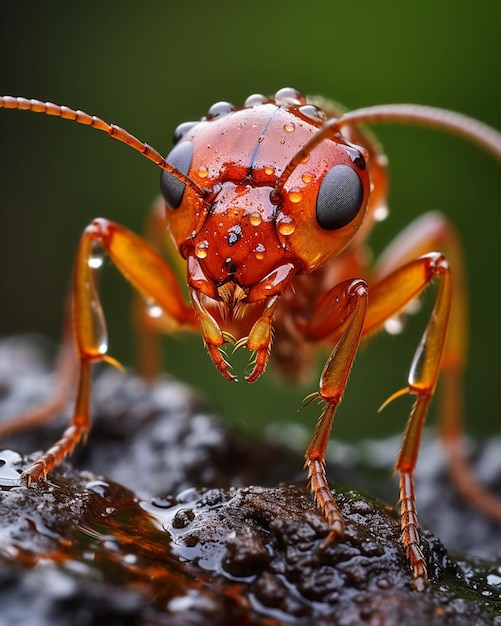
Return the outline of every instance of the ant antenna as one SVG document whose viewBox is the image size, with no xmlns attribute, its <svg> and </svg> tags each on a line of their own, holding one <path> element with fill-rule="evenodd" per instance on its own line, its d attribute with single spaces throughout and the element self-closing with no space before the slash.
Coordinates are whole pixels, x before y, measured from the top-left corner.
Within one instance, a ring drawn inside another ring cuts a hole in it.
<svg viewBox="0 0 501 626">
<path fill-rule="evenodd" d="M 303 146 L 291 159 L 280 175 L 271 194 L 270 198 L 273 204 L 279 204 L 281 201 L 281 192 L 287 180 L 298 165 L 305 162 L 312 150 L 321 142 L 330 137 L 341 136 L 338 124 L 338 119 L 332 118 L 325 123 Z"/>
<path fill-rule="evenodd" d="M 388 105 L 377 105 L 358 109 L 344 114 L 340 117 L 328 120 L 296 154 L 290 160 L 278 179 L 271 195 L 272 203 L 280 204 L 282 190 L 287 180 L 298 165 L 305 161 L 312 150 L 321 142 L 330 137 L 341 137 L 341 127 L 390 122 L 426 126 L 452 133 L 477 145 L 496 158 L 501 161 L 501 133 L 488 125 L 463 114 L 439 108 L 420 105 L 406 104 L 392 104 Z"/>
<path fill-rule="evenodd" d="M 24 110 L 35 112 L 70 120 L 105 132 L 111 137 L 128 145 L 164 170 L 168 172 L 202 198 L 206 196 L 208 192 L 197 184 L 191 179 L 166 161 L 159 152 L 147 144 L 141 141 L 124 129 L 114 124 L 109 124 L 96 116 L 92 116 L 80 110 L 74 110 L 66 106 L 62 106 L 49 102 L 43 102 L 39 100 L 8 96 L 0 96 L 0 108 Z"/>
<path fill-rule="evenodd" d="M 501 133 L 488 125 L 463 114 L 439 108 L 412 104 L 391 104 L 389 105 L 378 105 L 359 109 L 346 113 L 336 120 L 336 124 L 338 128 L 349 125 L 368 124 L 390 122 L 402 123 L 426 126 L 446 131 L 459 136 L 477 145 L 492 155 L 497 159 L 501 161 Z"/>
</svg>

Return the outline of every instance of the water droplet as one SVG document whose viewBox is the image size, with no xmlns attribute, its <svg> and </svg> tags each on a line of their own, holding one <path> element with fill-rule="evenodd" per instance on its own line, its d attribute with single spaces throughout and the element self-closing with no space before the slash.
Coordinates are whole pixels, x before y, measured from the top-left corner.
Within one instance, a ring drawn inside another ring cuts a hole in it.
<svg viewBox="0 0 501 626">
<path fill-rule="evenodd" d="M 217 118 L 223 116 L 227 115 L 235 110 L 235 106 L 228 102 L 224 101 L 220 101 L 212 105 L 209 109 L 207 116 L 207 120 L 212 120 Z"/>
<path fill-rule="evenodd" d="M 103 498 L 109 498 L 110 496 L 109 491 L 110 487 L 109 483 L 104 480 L 95 479 L 91 481 L 86 484 L 86 489 L 87 489 L 96 493 Z"/>
<path fill-rule="evenodd" d="M 108 342 L 103 339 L 99 345 L 98 346 L 98 350 L 99 354 L 106 354 L 108 350 Z"/>
<path fill-rule="evenodd" d="M 250 107 L 263 104 L 268 100 L 268 98 L 261 94 L 252 94 L 245 100 L 244 107 Z"/>
<path fill-rule="evenodd" d="M 299 203 L 302 199 L 302 195 L 299 189 L 297 188 L 293 188 L 288 192 L 289 200 L 293 203 Z"/>
<path fill-rule="evenodd" d="M 22 460 L 21 456 L 16 452 L 12 450 L 4 450 L 1 452 L 0 463 L 0 487 L 14 487 L 18 485 L 21 471 L 20 467 Z"/>
<path fill-rule="evenodd" d="M 206 258 L 208 253 L 207 251 L 209 246 L 208 242 L 205 240 L 200 242 L 199 242 L 195 248 L 195 254 L 198 258 L 202 259 Z"/>
<path fill-rule="evenodd" d="M 388 334 L 395 335 L 399 334 L 403 331 L 404 327 L 403 320 L 399 317 L 394 317 L 389 319 L 388 319 L 384 325 L 385 330 Z"/>
<path fill-rule="evenodd" d="M 273 175 L 274 173 L 274 168 L 270 166 L 266 166 L 264 169 L 265 174 L 269 176 Z"/>
<path fill-rule="evenodd" d="M 382 205 L 377 207 L 374 212 L 374 219 L 379 222 L 385 220 L 389 214 L 389 211 L 387 206 Z"/>
<path fill-rule="evenodd" d="M 103 548 L 112 552 L 120 552 L 120 545 L 118 541 L 113 538 L 104 539 L 104 540 L 102 544 Z"/>
<path fill-rule="evenodd" d="M 93 269 L 98 269 L 102 266 L 103 262 L 103 258 L 99 257 L 91 256 L 88 261 L 89 266 Z"/>
<path fill-rule="evenodd" d="M 208 168 L 205 166 L 200 166 L 197 173 L 200 178 L 206 178 L 208 175 Z"/>
<path fill-rule="evenodd" d="M 304 173 L 302 176 L 302 181 L 306 184 L 307 184 L 311 183 L 312 179 L 312 175 L 308 173 Z"/>
<path fill-rule="evenodd" d="M 104 249 L 98 244 L 96 243 L 92 245 L 91 254 L 88 260 L 88 265 L 93 269 L 99 269 L 103 265 L 104 257 Z"/>
<path fill-rule="evenodd" d="M 306 104 L 307 100 L 303 93 L 293 88 L 286 87 L 280 89 L 276 92 L 274 97 L 277 103 L 277 104 L 298 105 L 302 105 Z"/>
<path fill-rule="evenodd" d="M 173 139 L 174 144 L 178 143 L 184 136 L 196 126 L 200 122 L 192 121 L 188 121 L 190 122 L 185 122 L 178 125 L 174 132 Z"/>
<path fill-rule="evenodd" d="M 295 230 L 295 225 L 293 220 L 289 217 L 284 217 L 282 221 L 277 226 L 279 233 L 285 236 L 291 235 Z"/>
<path fill-rule="evenodd" d="M 366 166 L 366 160 L 363 155 L 360 151 L 349 146 L 346 146 L 346 150 L 350 158 L 355 165 L 361 170 L 365 170 Z"/>
<path fill-rule="evenodd" d="M 308 118 L 313 121 L 318 122 L 324 121 L 328 118 L 325 112 L 318 107 L 312 104 L 306 104 L 300 107 L 299 111 L 304 117 Z"/>
<path fill-rule="evenodd" d="M 294 131 L 295 129 L 295 124 L 291 122 L 288 122 L 284 124 L 283 128 L 285 131 L 290 133 Z"/>
<path fill-rule="evenodd" d="M 137 555 L 132 553 L 131 553 L 124 555 L 123 560 L 125 564 L 132 565 L 137 563 L 138 559 Z"/>
<path fill-rule="evenodd" d="M 146 310 L 149 317 L 154 318 L 159 318 L 162 316 L 163 312 L 160 306 L 154 301 L 150 299 L 146 301 Z"/>
<path fill-rule="evenodd" d="M 500 586 L 501 584 L 501 577 L 495 574 L 489 574 L 487 577 L 487 583 L 490 585 L 496 586 Z"/>
<path fill-rule="evenodd" d="M 257 214 L 251 214 L 250 219 L 250 223 L 255 227 L 259 226 L 262 222 L 262 218 L 261 215 L 256 213 Z"/>
<path fill-rule="evenodd" d="M 264 245 L 260 243 L 256 247 L 254 251 L 255 252 L 255 256 L 257 260 L 261 260 L 264 259 L 265 255 L 266 249 Z"/>
<path fill-rule="evenodd" d="M 242 230 L 239 224 L 233 226 L 228 229 L 227 239 L 228 245 L 230 247 L 234 245 L 239 241 L 242 236 Z"/>
</svg>

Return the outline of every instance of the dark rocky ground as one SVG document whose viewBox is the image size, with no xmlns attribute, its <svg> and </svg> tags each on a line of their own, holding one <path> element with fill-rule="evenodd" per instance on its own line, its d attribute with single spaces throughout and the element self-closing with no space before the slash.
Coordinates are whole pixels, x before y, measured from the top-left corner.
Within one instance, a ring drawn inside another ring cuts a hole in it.
<svg viewBox="0 0 501 626">
<path fill-rule="evenodd" d="M 337 498 L 347 523 L 345 540 L 322 547 L 328 528 L 314 506 L 303 477 L 301 454 L 230 433 L 186 386 L 164 378 L 148 388 L 141 380 L 104 368 L 95 381 L 94 426 L 89 441 L 43 483 L 27 488 L 18 485 L 19 472 L 29 461 L 21 453 L 32 453 L 55 441 L 65 422 L 63 418 L 45 427 L 21 433 L 2 442 L 0 460 L 0 625 L 205 625 L 309 624 L 318 625 L 501 625 L 501 531 L 457 498 L 447 480 L 436 441 L 424 443 L 417 480 L 419 513 L 423 526 L 436 532 L 422 531 L 424 549 L 432 581 L 424 593 L 415 591 L 399 539 L 399 526 L 393 507 L 396 489 L 389 481 L 394 447 L 386 442 L 362 442 L 359 446 L 333 450 L 341 462 L 329 462 L 329 476 L 336 480 Z M 50 373 L 37 346 L 23 339 L 0 342 L 0 418 L 14 413 L 43 397 L 50 385 Z M 501 445 L 500 440 L 472 448 L 482 481 L 501 493 Z"/>
</svg>

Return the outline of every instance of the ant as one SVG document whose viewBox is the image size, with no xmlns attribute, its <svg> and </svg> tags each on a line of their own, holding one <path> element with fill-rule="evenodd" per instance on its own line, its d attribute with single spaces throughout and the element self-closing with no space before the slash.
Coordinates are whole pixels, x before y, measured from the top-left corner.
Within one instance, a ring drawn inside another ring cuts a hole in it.
<svg viewBox="0 0 501 626">
<path fill-rule="evenodd" d="M 221 348 L 228 343 L 253 353 L 252 369 L 246 379 L 251 384 L 262 375 L 269 361 L 288 379 L 299 380 L 311 363 L 315 346 L 327 345 L 332 349 L 321 375 L 319 389 L 306 400 L 321 399 L 323 408 L 304 458 L 312 491 L 330 526 L 326 542 L 343 536 L 344 520 L 326 479 L 324 461 L 333 420 L 360 343 L 410 304 L 436 278 L 439 285 L 433 309 L 411 365 L 407 387 L 393 394 L 384 404 L 406 393 L 415 396 L 395 466 L 399 478 L 402 539 L 417 588 L 423 589 L 428 580 L 426 563 L 420 545 L 413 476 L 425 419 L 440 374 L 443 380 L 441 430 L 457 485 L 467 498 L 501 522 L 501 504 L 473 480 L 463 454 L 461 421 L 457 401 L 465 358 L 465 293 L 460 243 L 450 223 L 438 213 L 424 214 L 399 235 L 372 268 L 367 266 L 366 241 L 375 223 L 386 211 L 387 161 L 378 142 L 364 125 L 389 122 L 425 125 L 453 133 L 471 141 L 501 160 L 501 133 L 465 115 L 436 108 L 408 104 L 375 106 L 347 112 L 321 98 L 308 98 L 293 88 L 282 88 L 271 97 L 252 94 L 240 109 L 227 102 L 216 102 L 201 120 L 180 124 L 174 132 L 174 146 L 167 158 L 123 129 L 77 109 L 10 96 L 0 97 L 1 108 L 27 110 L 68 119 L 101 130 L 132 147 L 161 168 L 161 196 L 152 207 L 149 242 L 105 217 L 93 220 L 81 237 L 76 256 L 66 347 L 74 344 L 72 359 L 78 367 L 77 393 L 72 421 L 57 441 L 21 475 L 26 485 L 45 477 L 88 433 L 90 426 L 91 365 L 103 361 L 120 366 L 107 352 L 107 331 L 94 277 L 100 259 L 95 248 L 105 252 L 146 302 L 137 318 L 138 330 L 147 347 L 156 334 L 182 328 L 200 333 L 215 367 L 229 381 L 236 380 Z M 166 227 L 171 245 L 185 264 L 190 302 L 186 301 L 176 273 L 160 253 Z M 49 419 L 58 405 L 55 401 L 2 428 L 2 432 Z M 146 349 L 143 371 L 150 377 L 156 368 L 151 350 Z"/>
</svg>

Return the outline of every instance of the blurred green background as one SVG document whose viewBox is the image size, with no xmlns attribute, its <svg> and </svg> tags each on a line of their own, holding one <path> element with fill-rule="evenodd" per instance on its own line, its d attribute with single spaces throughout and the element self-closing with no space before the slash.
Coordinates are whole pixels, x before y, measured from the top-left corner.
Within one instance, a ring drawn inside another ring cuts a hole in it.
<svg viewBox="0 0 501 626">
<path fill-rule="evenodd" d="M 272 93 L 284 85 L 336 99 L 351 108 L 384 102 L 415 102 L 459 110 L 501 128 L 500 90 L 501 4 L 498 0 L 468 1 L 454 4 L 439 0 L 416 3 L 385 0 L 352 3 L 330 0 L 303 2 L 182 2 L 125 0 L 121 2 L 49 3 L 2 3 L 0 10 L 0 92 L 68 104 L 118 124 L 167 154 L 173 129 L 182 121 L 200 118 L 217 99 L 240 103 L 252 92 Z M 73 257 L 81 230 L 96 216 L 105 216 L 141 232 L 147 208 L 158 189 L 159 170 L 120 143 L 81 126 L 35 114 L 1 111 L 0 116 L 1 147 L 0 190 L 0 335 L 37 332 L 57 340 Z M 469 431 L 482 435 L 499 431 L 499 260 L 501 164 L 461 140 L 423 129 L 382 126 L 375 129 L 389 155 L 391 170 L 390 218 L 377 228 L 372 242 L 377 253 L 401 228 L 425 210 L 440 209 L 450 216 L 463 238 L 470 282 L 471 306 L 471 344 L 465 391 Z M 401 337 L 380 335 L 359 355 L 333 433 L 337 439 L 402 432 L 410 401 L 399 400 L 378 416 L 377 407 L 392 392 L 406 384 L 407 369 L 426 318 L 417 315 Z M 255 431 L 274 421 L 300 421 L 312 428 L 319 409 L 314 406 L 299 414 L 295 411 L 311 388 L 295 390 L 277 386 L 269 374 L 253 386 L 228 384 L 215 372 L 197 337 L 165 341 L 167 370 L 205 392 L 222 414 Z M 109 326 L 111 354 L 132 367 L 134 360 L 134 337 L 130 319 L 130 289 L 112 268 L 103 275 L 103 297 Z"/>
</svg>

